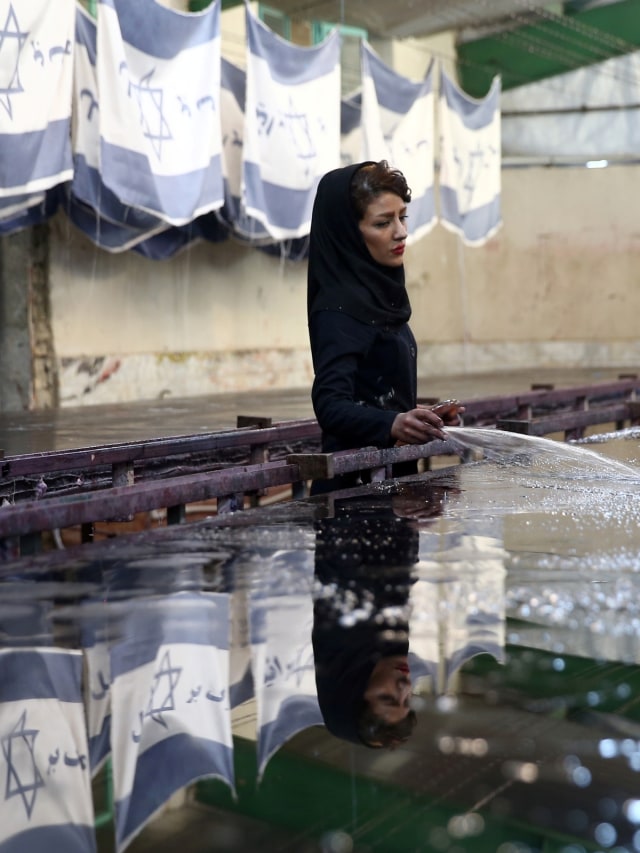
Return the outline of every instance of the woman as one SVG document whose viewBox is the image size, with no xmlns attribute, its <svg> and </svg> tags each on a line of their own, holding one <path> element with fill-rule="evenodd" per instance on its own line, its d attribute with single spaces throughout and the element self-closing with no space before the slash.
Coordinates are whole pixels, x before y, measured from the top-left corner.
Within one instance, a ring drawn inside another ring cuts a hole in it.
<svg viewBox="0 0 640 853">
<path fill-rule="evenodd" d="M 447 407 L 442 413 L 417 403 L 417 345 L 408 323 L 412 311 L 405 285 L 403 259 L 407 234 L 406 221 L 411 192 L 402 173 L 390 167 L 386 161 L 369 161 L 330 171 L 320 180 L 312 214 L 308 275 L 308 322 L 315 377 L 312 390 L 314 411 L 322 429 L 322 444 L 324 453 L 365 446 L 390 447 L 397 443 L 421 444 L 435 438 L 444 439 L 443 423 L 459 423 L 460 406 Z M 313 492 L 356 484 L 356 476 L 314 484 Z"/>
<path fill-rule="evenodd" d="M 316 525 L 313 649 L 318 701 L 326 727 L 335 737 L 371 747 L 395 747 L 409 738 L 416 724 L 416 713 L 410 708 L 411 682 L 408 654 L 409 593 L 414 579 L 412 571 L 419 558 L 419 531 L 405 518 L 396 516 L 392 508 L 392 500 L 386 495 L 335 501 L 332 517 L 320 519 Z"/>
</svg>

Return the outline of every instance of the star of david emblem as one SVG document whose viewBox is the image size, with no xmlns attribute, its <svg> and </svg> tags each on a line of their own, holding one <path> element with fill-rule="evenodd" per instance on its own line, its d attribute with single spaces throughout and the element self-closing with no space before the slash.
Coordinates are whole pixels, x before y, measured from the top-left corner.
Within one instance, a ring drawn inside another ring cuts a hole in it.
<svg viewBox="0 0 640 853">
<path fill-rule="evenodd" d="M 5 801 L 17 796 L 21 797 L 29 820 L 35 804 L 37 790 L 45 785 L 43 778 L 37 766 L 34 754 L 34 742 L 40 730 L 26 727 L 27 711 L 25 709 L 10 734 L 2 738 L 2 749 L 7 765 L 7 769 L 5 789 Z"/>
<path fill-rule="evenodd" d="M 164 93 L 162 87 L 154 87 L 150 86 L 153 70 L 140 80 L 140 84 L 130 83 L 129 92 L 136 100 L 139 112 L 139 116 L 145 138 L 149 139 L 158 159 L 161 159 L 162 149 L 162 142 L 173 139 L 163 112 Z"/>
<path fill-rule="evenodd" d="M 12 110 L 11 95 L 21 94 L 24 90 L 19 79 L 19 61 L 21 52 L 29 33 L 21 31 L 19 23 L 12 4 L 10 4 L 4 25 L 0 32 L 0 68 L 2 72 L 0 79 L 0 102 L 11 118 L 13 118 Z"/>
<path fill-rule="evenodd" d="M 170 651 L 168 649 L 161 659 L 160 666 L 154 675 L 154 683 L 152 687 L 148 705 L 145 715 L 166 728 L 168 726 L 161 715 L 166 712 L 175 710 L 175 704 L 174 691 L 177 685 L 182 671 L 182 667 L 171 667 Z"/>
</svg>

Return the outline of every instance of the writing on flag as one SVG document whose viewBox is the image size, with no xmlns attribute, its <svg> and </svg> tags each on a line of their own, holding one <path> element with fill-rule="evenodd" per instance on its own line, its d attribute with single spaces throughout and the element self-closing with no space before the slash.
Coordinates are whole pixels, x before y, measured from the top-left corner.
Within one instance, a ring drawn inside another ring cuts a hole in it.
<svg viewBox="0 0 640 853">
<path fill-rule="evenodd" d="M 103 181 L 100 162 L 100 107 L 96 64 L 97 30 L 95 20 L 78 4 L 76 16 L 76 35 L 73 94 L 74 115 L 72 141 L 73 161 L 73 178 L 69 186 L 65 187 L 65 209 L 71 221 L 97 245 L 110 252 L 120 252 L 133 248 L 137 243 L 167 227 L 166 223 L 157 217 L 122 202 Z"/>
<path fill-rule="evenodd" d="M 315 190 L 322 175 L 340 164 L 340 45 L 337 29 L 320 44 L 312 47 L 302 47 L 288 43 L 271 31 L 254 16 L 247 5 L 246 22 L 248 45 L 247 61 L 246 116 L 242 168 L 242 193 L 245 212 L 259 221 L 277 241 L 304 236 L 309 233 Z"/>
<path fill-rule="evenodd" d="M 81 685 L 82 652 L 35 647 L 0 650 L 0 772 L 3 779 L 4 796 L 0 798 L 0 847 L 3 853 L 48 850 L 69 853 L 91 853 L 96 850 L 91 782 Z"/>
<path fill-rule="evenodd" d="M 175 792 L 198 779 L 219 778 L 233 788 L 233 752 L 229 698 L 229 604 L 228 595 L 175 593 L 160 597 L 137 601 L 123 623 L 119 639 L 111 647 L 111 741 L 116 821 L 116 839 L 118 850 L 123 850 L 154 814 Z"/>
<path fill-rule="evenodd" d="M 72 87 L 75 2 L 68 0 L 52 3 L 48 0 L 31 0 L 27 4 L 2 0 L 0 4 L 0 197 L 13 197 L 14 208 L 18 197 L 25 196 L 23 208 L 30 207 L 27 195 L 48 189 L 70 179 L 72 175 L 70 132 L 72 105 Z"/>
<path fill-rule="evenodd" d="M 100 108 L 100 164 L 104 182 L 122 202 L 147 211 L 174 225 L 183 225 L 202 214 L 220 207 L 223 202 L 219 90 L 220 86 L 220 2 L 216 1 L 200 14 L 184 14 L 149 0 L 100 0 L 98 8 L 97 73 Z"/>
</svg>

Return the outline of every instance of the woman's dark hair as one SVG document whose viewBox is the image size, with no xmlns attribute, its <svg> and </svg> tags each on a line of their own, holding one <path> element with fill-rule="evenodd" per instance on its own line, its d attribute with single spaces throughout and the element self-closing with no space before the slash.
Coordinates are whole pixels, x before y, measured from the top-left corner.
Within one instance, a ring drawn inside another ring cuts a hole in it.
<svg viewBox="0 0 640 853">
<path fill-rule="evenodd" d="M 357 714 L 357 729 L 360 740 L 367 746 L 393 748 L 409 739 L 417 723 L 416 711 L 410 710 L 405 718 L 394 724 L 390 724 L 373 712 L 367 702 L 363 701 Z"/>
<path fill-rule="evenodd" d="M 411 191 L 402 172 L 389 166 L 387 161 L 383 160 L 376 163 L 367 164 L 356 171 L 351 181 L 350 192 L 351 200 L 359 221 L 363 218 L 367 207 L 377 196 L 383 193 L 392 193 L 398 196 L 406 203 L 411 202 Z"/>
</svg>

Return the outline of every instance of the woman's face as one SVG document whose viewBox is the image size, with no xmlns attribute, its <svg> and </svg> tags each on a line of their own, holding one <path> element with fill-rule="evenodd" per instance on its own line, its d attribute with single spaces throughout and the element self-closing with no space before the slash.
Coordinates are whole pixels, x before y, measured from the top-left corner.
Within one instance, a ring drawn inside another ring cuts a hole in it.
<svg viewBox="0 0 640 853">
<path fill-rule="evenodd" d="M 407 213 L 407 207 L 404 201 L 394 193 L 385 192 L 375 197 L 368 205 L 362 218 L 359 223 L 359 227 L 370 255 L 377 262 L 385 266 L 398 267 L 402 265 L 407 233 L 406 223 Z"/>
<path fill-rule="evenodd" d="M 409 713 L 409 703 L 412 685 L 407 657 L 401 656 L 382 657 L 376 664 L 369 679 L 366 689 L 363 695 L 375 715 L 383 719 L 388 724 L 394 725 L 403 720 Z"/>
</svg>

